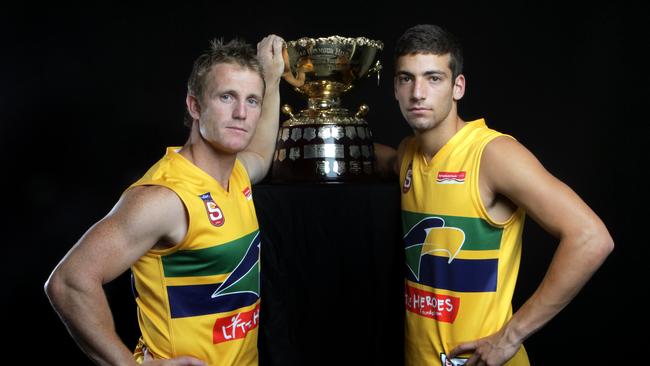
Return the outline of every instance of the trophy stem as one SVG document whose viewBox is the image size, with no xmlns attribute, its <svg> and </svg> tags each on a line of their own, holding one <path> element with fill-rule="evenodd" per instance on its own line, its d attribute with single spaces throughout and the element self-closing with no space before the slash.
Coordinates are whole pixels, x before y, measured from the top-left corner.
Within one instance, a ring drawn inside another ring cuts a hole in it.
<svg viewBox="0 0 650 366">
<path fill-rule="evenodd" d="M 308 99 L 308 105 L 309 109 L 323 110 L 324 109 L 338 108 L 340 105 L 340 97 L 328 97 L 324 98 L 318 97 L 313 97 Z"/>
</svg>

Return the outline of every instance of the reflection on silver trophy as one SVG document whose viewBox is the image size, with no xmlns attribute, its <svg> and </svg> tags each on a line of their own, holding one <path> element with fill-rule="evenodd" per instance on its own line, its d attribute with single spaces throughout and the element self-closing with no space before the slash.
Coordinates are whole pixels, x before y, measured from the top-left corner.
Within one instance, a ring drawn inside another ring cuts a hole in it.
<svg viewBox="0 0 650 366">
<path fill-rule="evenodd" d="M 376 73 L 378 80 L 381 67 L 378 57 L 384 43 L 361 37 L 351 38 L 333 36 L 322 38 L 302 38 L 288 43 L 284 51 L 285 71 L 283 78 L 299 92 L 307 97 L 307 108 L 295 114 L 289 105 L 283 105 L 282 110 L 289 118 L 280 127 L 270 180 L 277 183 L 300 182 L 314 182 L 318 183 L 368 181 L 374 174 L 374 154 L 371 129 L 363 117 L 368 112 L 368 105 L 362 104 L 354 114 L 341 106 L 341 94 L 351 89 L 356 80 Z"/>
</svg>

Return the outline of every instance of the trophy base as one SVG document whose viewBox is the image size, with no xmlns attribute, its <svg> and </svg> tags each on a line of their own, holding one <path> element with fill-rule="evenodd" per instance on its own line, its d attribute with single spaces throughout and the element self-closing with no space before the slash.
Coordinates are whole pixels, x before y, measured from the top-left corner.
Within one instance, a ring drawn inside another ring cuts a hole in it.
<svg viewBox="0 0 650 366">
<path fill-rule="evenodd" d="M 372 164 L 368 162 L 359 163 L 354 161 L 336 160 L 302 160 L 300 161 L 279 163 L 274 161 L 271 175 L 270 182 L 276 184 L 313 183 L 335 184 L 348 183 L 368 183 L 376 180 L 376 176 L 373 170 L 374 168 Z M 340 173 L 336 170 L 351 164 L 353 171 Z"/>
<path fill-rule="evenodd" d="M 351 124 L 297 124 L 285 123 L 280 130 L 270 178 L 271 183 L 285 184 L 294 183 L 366 183 L 376 180 L 374 164 L 374 150 L 370 130 L 365 122 L 359 123 L 357 118 L 357 123 Z"/>
</svg>

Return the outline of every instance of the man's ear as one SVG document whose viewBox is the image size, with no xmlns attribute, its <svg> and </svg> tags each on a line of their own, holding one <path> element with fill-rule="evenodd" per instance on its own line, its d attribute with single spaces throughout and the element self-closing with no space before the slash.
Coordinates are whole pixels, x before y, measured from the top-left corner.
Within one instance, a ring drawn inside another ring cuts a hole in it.
<svg viewBox="0 0 650 366">
<path fill-rule="evenodd" d="M 201 109 L 201 108 L 200 104 L 198 100 L 195 96 L 188 94 L 186 97 L 186 104 L 188 112 L 193 119 L 198 120 L 200 119 Z"/>
<path fill-rule="evenodd" d="M 463 74 L 459 74 L 456 78 L 454 82 L 453 89 L 453 99 L 457 101 L 461 99 L 464 95 L 466 82 Z"/>
</svg>

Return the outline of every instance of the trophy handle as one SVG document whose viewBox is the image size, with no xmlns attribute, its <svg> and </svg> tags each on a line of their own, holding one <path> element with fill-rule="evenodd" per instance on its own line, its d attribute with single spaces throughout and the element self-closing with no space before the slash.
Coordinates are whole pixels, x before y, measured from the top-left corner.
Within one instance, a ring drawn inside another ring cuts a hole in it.
<svg viewBox="0 0 650 366">
<path fill-rule="evenodd" d="M 360 105 L 358 110 L 355 114 L 356 119 L 357 118 L 360 118 L 364 116 L 368 113 L 369 109 L 368 105 L 364 104 Z"/>
<path fill-rule="evenodd" d="M 374 66 L 368 70 L 367 74 L 367 78 L 371 76 L 373 72 L 377 74 L 377 85 L 379 85 L 380 79 L 380 71 L 381 71 L 383 67 L 380 61 L 381 60 L 377 60 Z"/>
<path fill-rule="evenodd" d="M 297 66 L 296 75 L 294 75 L 291 69 L 288 52 L 286 45 L 284 45 L 282 53 L 283 57 L 284 65 L 284 71 L 282 75 L 283 79 L 295 88 L 299 88 L 305 84 L 306 76 L 306 72 L 313 70 L 313 65 L 310 58 L 306 59 L 301 63 Z"/>
<path fill-rule="evenodd" d="M 292 107 L 288 104 L 284 104 L 281 109 L 283 113 L 289 116 L 291 120 L 295 121 L 297 120 L 294 115 L 292 111 Z"/>
</svg>

